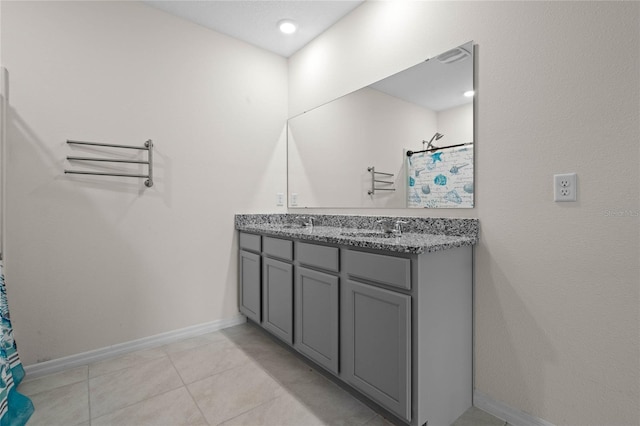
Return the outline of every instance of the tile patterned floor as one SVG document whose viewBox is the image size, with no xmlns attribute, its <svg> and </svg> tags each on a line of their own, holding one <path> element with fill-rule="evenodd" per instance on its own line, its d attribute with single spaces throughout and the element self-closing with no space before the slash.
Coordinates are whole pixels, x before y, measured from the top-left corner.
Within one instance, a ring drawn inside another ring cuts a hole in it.
<svg viewBox="0 0 640 426">
<path fill-rule="evenodd" d="M 231 328 L 68 370 L 22 383 L 18 390 L 31 398 L 37 409 L 27 426 L 108 426 L 175 426 L 182 425 L 313 426 L 318 425 L 391 426 L 385 419 L 266 336 L 253 325 L 245 324 Z M 506 426 L 505 422 L 472 407 L 453 426 Z"/>
</svg>

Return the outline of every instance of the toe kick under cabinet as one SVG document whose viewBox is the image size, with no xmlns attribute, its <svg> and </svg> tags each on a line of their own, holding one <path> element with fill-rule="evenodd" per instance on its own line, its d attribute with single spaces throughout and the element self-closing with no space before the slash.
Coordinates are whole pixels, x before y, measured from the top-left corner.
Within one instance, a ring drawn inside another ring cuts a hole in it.
<svg viewBox="0 0 640 426">
<path fill-rule="evenodd" d="M 381 413 L 394 422 L 420 426 L 449 425 L 472 405 L 472 246 L 466 246 L 423 254 L 402 253 L 313 242 L 240 232 L 239 277 L 239 307 L 241 312 L 354 392 L 364 396 L 366 401 L 374 403 Z"/>
</svg>

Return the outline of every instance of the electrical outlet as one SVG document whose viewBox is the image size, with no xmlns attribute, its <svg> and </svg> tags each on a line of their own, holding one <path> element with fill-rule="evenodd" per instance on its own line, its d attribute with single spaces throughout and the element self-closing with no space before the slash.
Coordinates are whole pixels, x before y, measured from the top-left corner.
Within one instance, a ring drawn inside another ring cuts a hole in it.
<svg viewBox="0 0 640 426">
<path fill-rule="evenodd" d="M 298 205 L 298 193 L 291 193 L 290 201 L 290 205 L 293 207 Z"/>
<path fill-rule="evenodd" d="M 276 196 L 276 205 L 279 206 L 283 206 L 284 204 L 284 193 L 277 193 Z"/>
<path fill-rule="evenodd" d="M 577 201 L 577 177 L 576 173 L 569 173 L 567 174 L 558 174 L 554 175 L 554 201 L 558 202 L 573 201 Z"/>
</svg>

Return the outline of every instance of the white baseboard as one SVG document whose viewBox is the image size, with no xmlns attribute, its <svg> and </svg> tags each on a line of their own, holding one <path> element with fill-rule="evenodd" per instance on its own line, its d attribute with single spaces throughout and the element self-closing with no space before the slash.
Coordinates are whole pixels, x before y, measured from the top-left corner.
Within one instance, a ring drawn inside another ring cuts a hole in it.
<svg viewBox="0 0 640 426">
<path fill-rule="evenodd" d="M 134 351 L 160 346 L 183 339 L 200 335 L 216 331 L 246 322 L 246 317 L 240 314 L 233 317 L 196 325 L 118 344 L 111 346 L 31 365 L 24 367 L 26 376 L 25 379 L 29 380 L 61 371 L 118 356 Z"/>
<path fill-rule="evenodd" d="M 494 400 L 487 395 L 477 390 L 474 390 L 473 397 L 473 405 L 478 408 L 502 420 L 506 421 L 509 425 L 518 426 L 554 426 L 553 424 L 544 420 L 509 406 L 502 402 Z"/>
</svg>

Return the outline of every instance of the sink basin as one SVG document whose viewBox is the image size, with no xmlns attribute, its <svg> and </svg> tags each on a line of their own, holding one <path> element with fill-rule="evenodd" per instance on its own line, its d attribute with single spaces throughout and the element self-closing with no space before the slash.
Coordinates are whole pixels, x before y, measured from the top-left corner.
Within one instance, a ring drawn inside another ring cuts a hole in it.
<svg viewBox="0 0 640 426">
<path fill-rule="evenodd" d="M 371 231 L 361 231 L 356 232 L 343 232 L 339 235 L 353 237 L 378 238 L 392 238 L 396 236 L 395 234 L 391 233 L 387 233 Z"/>
<path fill-rule="evenodd" d="M 304 227 L 300 224 L 288 223 L 286 224 L 279 225 L 283 228 L 288 229 L 299 229 Z"/>
</svg>

